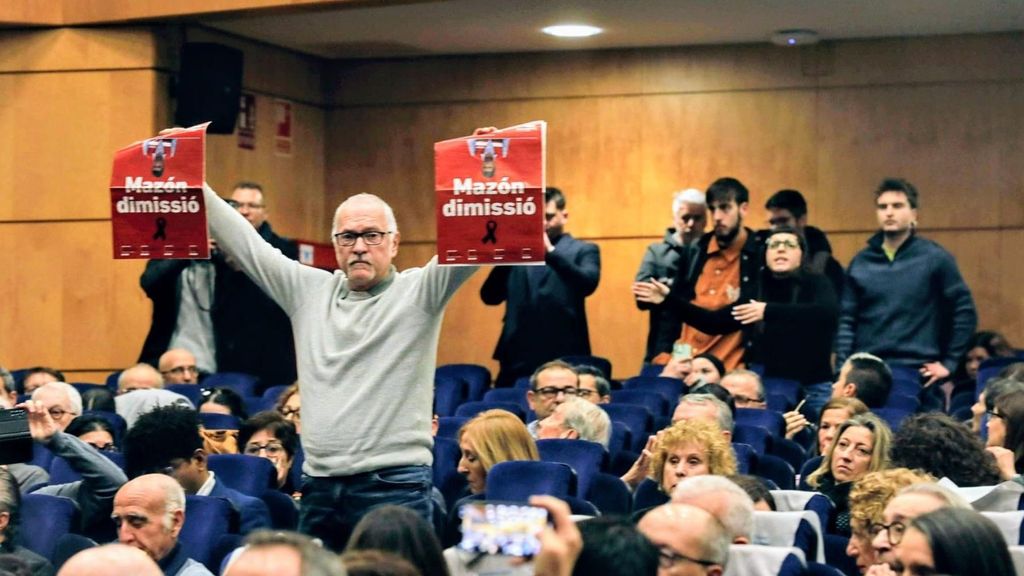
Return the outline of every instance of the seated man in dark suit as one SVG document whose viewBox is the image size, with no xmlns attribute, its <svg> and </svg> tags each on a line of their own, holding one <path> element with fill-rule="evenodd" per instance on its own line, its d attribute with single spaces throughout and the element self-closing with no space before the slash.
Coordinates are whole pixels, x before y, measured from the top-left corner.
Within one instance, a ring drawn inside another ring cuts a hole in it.
<svg viewBox="0 0 1024 576">
<path fill-rule="evenodd" d="M 163 473 L 175 478 L 187 493 L 227 499 L 239 513 L 241 521 L 241 533 L 246 534 L 255 529 L 272 526 L 267 506 L 262 500 L 245 495 L 225 485 L 216 478 L 214 473 L 207 468 L 207 457 L 199 431 L 199 418 L 195 411 L 175 406 L 164 406 L 140 416 L 125 436 L 123 449 L 127 473 L 131 478 L 148 473 Z"/>
<path fill-rule="evenodd" d="M 559 189 L 548 187 L 545 193 L 545 266 L 499 266 L 494 268 L 481 288 L 481 298 L 486 305 L 506 304 L 503 329 L 494 354 L 501 366 L 495 385 L 499 387 L 513 386 L 517 378 L 531 375 L 537 367 L 550 360 L 570 355 L 590 355 L 591 351 L 584 300 L 596 290 L 600 276 L 600 253 L 597 244 L 578 240 L 563 231 L 568 217 L 565 197 Z"/>
</svg>

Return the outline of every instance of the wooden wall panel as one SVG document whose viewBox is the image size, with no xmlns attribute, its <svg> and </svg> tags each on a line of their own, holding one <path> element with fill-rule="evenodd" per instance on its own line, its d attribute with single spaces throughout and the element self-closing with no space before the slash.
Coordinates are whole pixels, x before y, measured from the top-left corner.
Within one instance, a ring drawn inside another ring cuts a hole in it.
<svg viewBox="0 0 1024 576">
<path fill-rule="evenodd" d="M 147 68 L 153 66 L 158 50 L 158 39 L 149 28 L 113 29 L 81 28 L 59 28 L 44 30 L 13 30 L 0 32 L 0 72 L 89 70 Z M 126 83 L 124 91 L 130 92 L 130 85 Z"/>
<path fill-rule="evenodd" d="M 331 213 L 324 210 L 324 139 L 325 111 L 319 108 L 292 103 L 293 125 L 293 155 L 289 157 L 279 156 L 274 153 L 274 98 L 256 95 L 257 124 L 255 150 L 249 150 L 238 147 L 238 134 L 208 136 L 208 181 L 221 196 L 229 197 L 235 183 L 242 180 L 255 181 L 264 187 L 269 212 L 268 217 L 276 232 L 285 236 L 326 242 Z"/>
<path fill-rule="evenodd" d="M 919 215 L 922 226 L 946 228 L 1012 226 L 1024 225 L 1024 209 L 1021 192 L 1024 187 L 1024 146 L 1020 146 L 1024 125 L 1024 83 L 984 83 L 881 87 L 822 90 L 817 105 L 820 129 L 816 140 L 818 159 L 818 193 L 813 204 L 816 221 L 826 229 L 871 229 L 877 225 L 873 209 L 873 191 L 884 176 L 902 176 L 913 182 L 921 194 Z"/>
<path fill-rule="evenodd" d="M 154 103 L 161 82 L 152 70 L 98 71 L 100 72 L 16 74 L 0 75 L 0 96 L 6 104 L 0 108 L 0 189 L 16 193 L 0 194 L 0 220 L 60 220 L 90 218 L 110 218 L 109 189 L 112 153 L 117 149 L 151 134 L 155 128 Z"/>
<path fill-rule="evenodd" d="M 919 186 L 922 194 L 920 220 L 925 234 L 945 245 L 957 258 L 978 302 L 983 327 L 1001 327 L 1012 340 L 1024 341 L 1024 318 L 1013 270 L 1007 264 L 1024 225 L 1024 136 L 1020 34 L 844 42 L 791 52 L 766 46 L 676 48 L 553 55 L 484 56 L 334 64 L 326 85 L 330 103 L 326 134 L 328 206 L 357 191 L 378 191 L 395 206 L 406 240 L 416 240 L 416 254 L 424 259 L 434 245 L 431 142 L 468 133 L 477 125 L 506 125 L 536 118 L 549 120 L 549 183 L 563 187 L 569 198 L 569 231 L 602 245 L 604 272 L 599 290 L 588 302 L 595 353 L 611 356 L 619 377 L 637 371 L 642 353 L 648 317 L 635 309 L 628 288 L 645 245 L 658 239 L 669 220 L 670 191 L 692 186 L 703 188 L 719 175 L 738 176 L 752 191 L 747 223 L 757 229 L 765 226 L 764 200 L 777 189 L 791 186 L 803 191 L 811 206 L 811 222 L 830 232 L 837 255 L 847 262 L 876 227 L 872 191 L 884 175 L 904 175 Z M 475 292 L 484 275 L 479 273 L 453 301 L 446 319 L 440 362 L 487 362 L 500 327 L 500 313 L 481 305 Z"/>
<path fill-rule="evenodd" d="M 2 288 L 4 311 L 0 316 L 0 363 L 15 368 L 41 364 L 76 370 L 120 367 L 135 361 L 148 325 L 149 313 L 148 301 L 137 283 L 145 262 L 112 260 L 110 222 L 60 222 L 0 224 L 0 268 L 12 272 Z"/>
</svg>

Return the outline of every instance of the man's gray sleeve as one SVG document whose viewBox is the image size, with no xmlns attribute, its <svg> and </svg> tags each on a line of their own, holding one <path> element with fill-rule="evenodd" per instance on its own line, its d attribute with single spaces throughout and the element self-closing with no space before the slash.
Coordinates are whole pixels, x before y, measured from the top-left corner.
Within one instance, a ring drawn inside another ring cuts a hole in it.
<svg viewBox="0 0 1024 576">
<path fill-rule="evenodd" d="M 123 471 L 113 462 L 101 455 L 96 449 L 77 438 L 59 431 L 52 438 L 47 446 L 55 455 L 64 458 L 72 469 L 82 476 L 82 480 L 64 484 L 43 487 L 35 493 L 66 497 L 74 500 L 78 505 L 81 514 L 83 528 L 90 528 L 95 522 L 108 519 L 112 510 L 112 501 L 119 488 L 128 481 Z"/>
</svg>

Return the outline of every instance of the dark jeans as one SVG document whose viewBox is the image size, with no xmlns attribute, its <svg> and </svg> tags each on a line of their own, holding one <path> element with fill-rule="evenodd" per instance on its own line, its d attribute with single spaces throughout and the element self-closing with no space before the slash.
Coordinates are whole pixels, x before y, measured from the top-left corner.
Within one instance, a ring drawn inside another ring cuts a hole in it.
<svg viewBox="0 0 1024 576">
<path fill-rule="evenodd" d="M 300 505 L 299 532 L 321 539 L 326 547 L 339 553 L 343 551 L 355 525 L 369 510 L 386 505 L 397 505 L 409 508 L 416 512 L 428 522 L 432 522 L 431 511 L 432 472 L 430 467 L 410 465 L 390 468 L 343 477 L 307 477 L 303 484 Z"/>
</svg>

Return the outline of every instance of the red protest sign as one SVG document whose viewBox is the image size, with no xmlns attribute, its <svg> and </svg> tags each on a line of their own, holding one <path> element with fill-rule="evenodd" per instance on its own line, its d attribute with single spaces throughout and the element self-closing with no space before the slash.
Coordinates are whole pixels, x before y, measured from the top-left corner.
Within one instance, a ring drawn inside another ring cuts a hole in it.
<svg viewBox="0 0 1024 576">
<path fill-rule="evenodd" d="M 110 188 L 114 259 L 158 258 L 165 259 L 209 259 L 208 233 L 202 186 L 205 179 L 205 147 L 206 123 L 186 130 L 137 142 L 115 153 Z"/>
<path fill-rule="evenodd" d="M 536 121 L 477 136 L 471 136 L 435 143 L 435 180 L 438 262 L 443 265 L 512 264 L 544 264 L 544 206 L 546 122 Z"/>
</svg>

